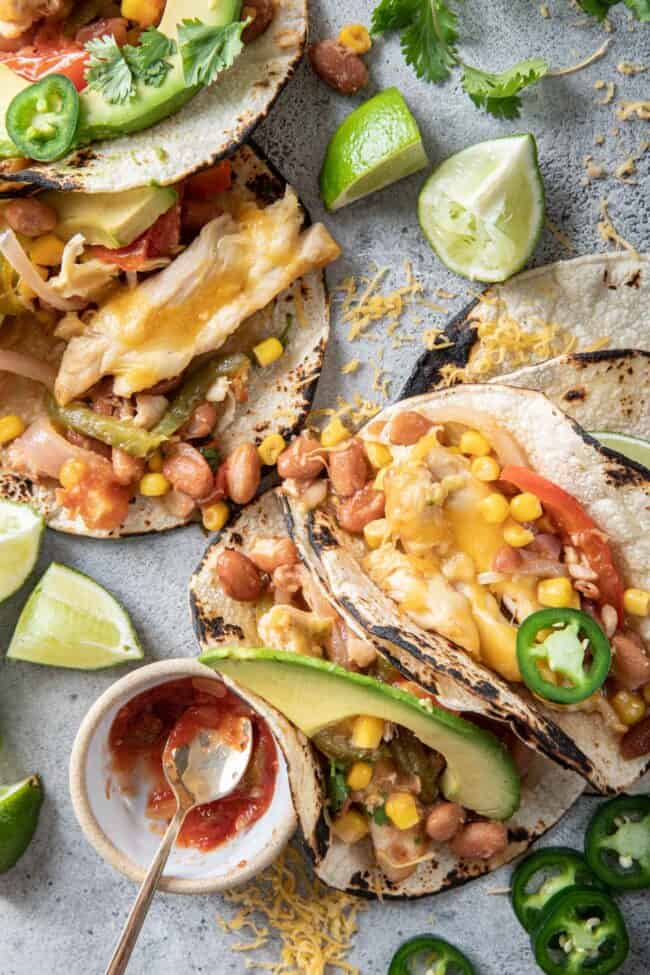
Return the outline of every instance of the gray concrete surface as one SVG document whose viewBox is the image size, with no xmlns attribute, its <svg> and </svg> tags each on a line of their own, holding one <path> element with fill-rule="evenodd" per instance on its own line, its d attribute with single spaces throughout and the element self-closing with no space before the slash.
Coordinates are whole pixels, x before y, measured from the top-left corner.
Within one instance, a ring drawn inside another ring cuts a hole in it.
<svg viewBox="0 0 650 975">
<path fill-rule="evenodd" d="M 117 676 L 116 671 L 91 675 L 2 662 L 0 666 L 0 782 L 38 769 L 48 794 L 35 840 L 18 867 L 0 879 L 0 975 L 100 975 L 134 894 L 132 886 L 110 870 L 85 843 L 73 815 L 67 792 L 67 759 L 76 730 L 89 705 Z M 616 29 L 606 58 L 581 73 L 545 82 L 527 96 L 522 118 L 502 124 L 477 111 L 454 81 L 441 88 L 418 83 L 401 58 L 396 40 L 378 44 L 371 57 L 373 91 L 394 83 L 402 89 L 419 121 L 432 163 L 474 141 L 518 130 L 530 130 L 537 136 L 551 219 L 563 229 L 579 254 L 604 249 L 596 231 L 599 198 L 608 197 L 614 225 L 640 248 L 650 249 L 650 186 L 647 153 L 631 186 L 610 177 L 582 186 L 583 157 L 590 153 L 610 172 L 650 134 L 647 122 L 617 123 L 611 106 L 597 105 L 596 80 L 615 81 L 617 99 L 650 96 L 650 73 L 624 78 L 615 68 L 622 59 L 650 64 L 650 28 L 631 27 L 623 8 L 612 17 Z M 149 661 L 196 653 L 187 607 L 186 581 L 206 542 L 198 526 L 159 537 L 104 543 L 47 534 L 37 572 L 56 559 L 91 574 L 127 605 L 141 634 Z M 372 906 L 364 915 L 352 959 L 365 975 L 382 975 L 401 939 L 433 929 L 468 951 L 481 975 L 527 975 L 536 971 L 527 942 L 504 896 L 488 896 L 491 891 L 508 885 L 509 867 L 456 891 L 409 904 Z M 542 53 L 557 66 L 571 65 L 596 49 L 607 36 L 564 0 L 549 0 L 550 19 L 542 18 L 537 0 L 468 0 L 459 7 L 466 57 L 484 67 L 501 68 L 516 58 Z M 453 277 L 436 261 L 420 235 L 415 214 L 419 175 L 327 220 L 346 252 L 329 274 L 333 286 L 349 273 L 365 273 L 372 261 L 395 268 L 393 283 L 402 280 L 401 261 L 407 257 L 430 290 L 442 286 L 459 297 L 447 303 L 450 314 L 467 300 L 469 284 Z M 228 952 L 228 941 L 216 924 L 219 897 L 185 898 L 157 897 L 129 969 L 134 975 L 175 975 L 179 973 L 244 973 L 244 958 Z M 317 194 L 317 173 L 328 137 L 353 102 L 334 96 L 303 67 L 255 138 L 298 189 L 316 217 L 323 217 Z M 379 346 L 371 340 L 349 347 L 335 313 L 333 336 L 319 395 L 321 405 L 352 389 L 370 390 L 373 368 L 366 366 L 345 385 L 338 370 L 347 358 L 376 359 Z M 625 975 L 647 974 L 650 943 L 648 896 L 625 898 L 633 947 Z M 339 0 L 311 0 L 313 37 L 325 37 L 346 21 L 367 20 L 373 4 Z M 585 825 L 596 801 L 585 797 L 544 841 L 580 846 Z M 387 345 L 384 360 L 396 393 L 422 347 L 420 337 L 397 352 Z M 0 647 L 5 647 L 33 580 L 0 610 Z M 546 230 L 534 259 L 536 264 L 572 255 Z M 445 314 L 433 314 L 413 332 L 444 322 Z M 603 146 L 593 145 L 596 133 L 607 135 Z"/>
</svg>

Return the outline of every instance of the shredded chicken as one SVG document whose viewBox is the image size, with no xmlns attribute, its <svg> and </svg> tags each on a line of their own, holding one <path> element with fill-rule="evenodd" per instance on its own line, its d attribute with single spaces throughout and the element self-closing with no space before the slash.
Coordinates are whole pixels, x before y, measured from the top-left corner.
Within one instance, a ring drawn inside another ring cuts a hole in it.
<svg viewBox="0 0 650 975">
<path fill-rule="evenodd" d="M 316 614 L 304 611 L 288 605 L 275 605 L 258 620 L 258 632 L 265 645 L 277 649 L 315 657 L 322 657 L 324 642 L 330 634 L 332 626 L 331 620 L 320 618 Z"/>
<path fill-rule="evenodd" d="M 49 279 L 49 285 L 64 298 L 80 297 L 90 302 L 100 297 L 105 292 L 107 287 L 119 273 L 119 267 L 94 259 L 82 260 L 85 242 L 83 235 L 77 234 L 70 239 L 65 246 L 59 272 L 55 277 Z"/>
</svg>

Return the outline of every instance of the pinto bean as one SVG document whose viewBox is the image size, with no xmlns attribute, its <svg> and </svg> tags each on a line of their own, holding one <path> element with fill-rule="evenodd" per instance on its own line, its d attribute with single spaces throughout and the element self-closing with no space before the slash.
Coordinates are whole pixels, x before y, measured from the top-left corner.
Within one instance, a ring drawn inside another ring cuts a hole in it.
<svg viewBox="0 0 650 975">
<path fill-rule="evenodd" d="M 252 443 L 239 445 L 229 456 L 227 460 L 226 473 L 227 493 L 236 504 L 246 504 L 255 496 L 261 480 L 261 462 L 257 450 Z"/>
<path fill-rule="evenodd" d="M 188 444 L 181 443 L 174 446 L 166 458 L 163 467 L 163 472 L 172 485 L 174 489 L 190 496 L 195 499 L 202 499 L 213 489 L 213 474 L 208 463 L 198 450 Z"/>
<path fill-rule="evenodd" d="M 453 838 L 450 845 L 454 853 L 462 859 L 482 859 L 487 860 L 506 849 L 508 841 L 508 834 L 506 826 L 502 823 L 494 821 L 482 821 L 469 824 L 460 830 Z"/>
<path fill-rule="evenodd" d="M 376 491 L 368 484 L 339 506 L 337 515 L 339 524 L 343 529 L 352 533 L 361 533 L 366 525 L 370 522 L 383 517 L 385 508 L 385 496 L 383 492 Z"/>
<path fill-rule="evenodd" d="M 145 469 L 145 460 L 133 457 L 121 448 L 114 447 L 112 450 L 112 465 L 114 474 L 117 481 L 121 484 L 126 486 L 140 480 L 144 473 Z"/>
<path fill-rule="evenodd" d="M 201 439 L 207 437 L 211 434 L 216 422 L 218 413 L 216 406 L 212 403 L 206 401 L 195 408 L 190 418 L 183 428 L 180 434 L 182 439 Z"/>
<path fill-rule="evenodd" d="M 635 690 L 642 686 L 650 681 L 650 660 L 637 634 L 632 631 L 617 634 L 613 637 L 612 644 L 614 651 L 613 672 L 618 682 L 627 690 Z"/>
<path fill-rule="evenodd" d="M 227 595 L 238 601 L 249 602 L 254 602 L 260 597 L 263 588 L 262 577 L 258 569 L 250 559 L 242 553 L 231 549 L 226 549 L 219 556 L 216 563 L 216 572 L 219 580 Z"/>
<path fill-rule="evenodd" d="M 241 12 L 241 21 L 251 18 L 251 23 L 249 23 L 242 33 L 242 40 L 246 45 L 255 40 L 267 30 L 273 19 L 275 11 L 273 0 L 245 0 Z"/>
<path fill-rule="evenodd" d="M 395 445 L 404 445 L 406 446 L 414 444 L 429 431 L 432 425 L 431 421 L 421 414 L 415 411 L 407 411 L 397 414 L 391 421 L 389 434 L 390 442 Z"/>
<path fill-rule="evenodd" d="M 56 227 L 58 216 L 54 209 L 38 200 L 26 198 L 27 199 L 18 199 L 10 201 L 4 209 L 4 216 L 11 229 L 18 233 L 30 238 L 34 238 L 50 232 Z"/>
<path fill-rule="evenodd" d="M 290 538 L 279 536 L 257 536 L 248 550 L 248 556 L 259 569 L 270 574 L 282 566 L 290 566 L 298 563 L 299 559 L 296 547 Z"/>
<path fill-rule="evenodd" d="M 622 757 L 626 760 L 632 760 L 650 754 L 650 715 L 647 716 L 631 728 L 622 738 L 620 749 Z"/>
<path fill-rule="evenodd" d="M 361 57 L 335 39 L 328 39 L 311 45 L 309 49 L 309 57 L 313 69 L 320 79 L 333 89 L 344 95 L 355 94 L 368 83 L 368 69 Z"/>
<path fill-rule="evenodd" d="M 342 497 L 349 497 L 364 487 L 368 478 L 369 471 L 364 449 L 359 440 L 354 440 L 343 450 L 331 452 L 329 456 L 329 475 L 331 484 L 335 492 Z"/>
<path fill-rule="evenodd" d="M 277 472 L 282 479 L 311 480 L 318 476 L 323 470 L 325 466 L 321 445 L 315 437 L 308 433 L 302 435 L 291 443 L 280 455 L 277 462 Z"/>
<path fill-rule="evenodd" d="M 463 809 L 459 804 L 440 800 L 433 808 L 426 819 L 425 829 L 428 836 L 436 842 L 444 843 L 449 841 L 458 831 L 465 819 L 465 814 Z"/>
</svg>

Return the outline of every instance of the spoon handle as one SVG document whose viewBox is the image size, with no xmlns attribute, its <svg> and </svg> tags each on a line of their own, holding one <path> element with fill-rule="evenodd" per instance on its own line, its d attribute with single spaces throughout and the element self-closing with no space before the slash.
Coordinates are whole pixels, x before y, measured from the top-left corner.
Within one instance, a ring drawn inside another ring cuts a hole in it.
<svg viewBox="0 0 650 975">
<path fill-rule="evenodd" d="M 160 878 L 181 827 L 186 812 L 179 808 L 169 825 L 161 843 L 142 883 L 140 890 L 126 922 L 111 960 L 106 970 L 106 975 L 121 975 L 125 972 L 133 949 L 143 924 Z"/>
</svg>

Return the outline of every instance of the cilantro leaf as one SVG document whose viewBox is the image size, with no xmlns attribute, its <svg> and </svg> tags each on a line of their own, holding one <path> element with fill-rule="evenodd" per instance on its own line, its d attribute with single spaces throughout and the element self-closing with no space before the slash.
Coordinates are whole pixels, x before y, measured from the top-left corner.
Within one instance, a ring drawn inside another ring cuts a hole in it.
<svg viewBox="0 0 650 975">
<path fill-rule="evenodd" d="M 386 31 L 402 29 L 410 25 L 420 4 L 420 0 L 382 0 L 373 11 L 371 23 L 371 33 L 380 35 Z"/>
<path fill-rule="evenodd" d="M 220 27 L 206 25 L 197 19 L 184 19 L 177 30 L 185 80 L 187 85 L 209 85 L 214 81 L 220 72 L 231 66 L 243 48 L 241 34 L 244 27 L 244 22 L 234 22 L 226 26 Z"/>
<path fill-rule="evenodd" d="M 632 11 L 636 18 L 641 22 L 650 22 L 650 0 L 624 0 L 624 4 Z"/>
<path fill-rule="evenodd" d="M 500 118 L 516 118 L 519 114 L 521 101 L 518 95 L 521 90 L 537 82 L 548 70 L 548 63 L 543 58 L 533 58 L 519 62 L 501 73 L 486 72 L 468 65 L 463 64 L 462 84 L 464 89 L 476 105 L 485 109 L 491 114 Z"/>
<path fill-rule="evenodd" d="M 85 76 L 89 89 L 100 92 L 109 104 L 121 104 L 132 98 L 135 93 L 133 74 L 113 36 L 109 34 L 89 41 L 85 46 L 90 56 L 85 72 Z"/>
<path fill-rule="evenodd" d="M 122 53 L 133 74 L 136 78 L 153 87 L 160 87 L 172 66 L 166 59 L 176 51 L 176 43 L 154 27 L 150 27 L 141 34 L 138 46 L 125 45 L 122 49 Z"/>
<path fill-rule="evenodd" d="M 444 81 L 450 75 L 450 70 L 457 62 L 455 43 L 458 37 L 457 18 L 443 0 L 419 0 L 418 6 L 409 24 L 403 31 L 401 37 L 401 46 L 406 62 L 414 68 L 417 77 L 432 82 Z"/>
<path fill-rule="evenodd" d="M 327 788 L 330 809 L 334 814 L 338 813 L 349 795 L 349 789 L 346 782 L 345 770 L 345 766 L 336 761 L 330 760 Z"/>
<path fill-rule="evenodd" d="M 387 825 L 389 822 L 389 820 L 385 810 L 385 806 L 383 805 L 376 808 L 373 813 L 372 817 L 374 821 L 377 825 Z"/>
</svg>

